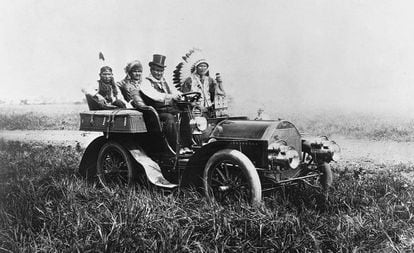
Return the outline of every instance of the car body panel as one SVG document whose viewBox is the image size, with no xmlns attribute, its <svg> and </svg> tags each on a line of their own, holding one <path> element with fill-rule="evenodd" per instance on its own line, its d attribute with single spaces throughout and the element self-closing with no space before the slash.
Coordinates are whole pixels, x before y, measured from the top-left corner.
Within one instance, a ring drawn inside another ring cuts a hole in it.
<svg viewBox="0 0 414 253">
<path fill-rule="evenodd" d="M 203 133 L 203 139 L 194 146 L 194 154 L 186 156 L 179 155 L 169 146 L 162 131 L 162 125 L 155 110 L 151 107 L 144 110 L 110 110 L 96 111 L 81 114 L 81 130 L 90 131 L 100 131 L 105 134 L 93 141 L 86 149 L 79 168 L 79 172 L 85 174 L 85 171 L 96 171 L 96 159 L 100 149 L 107 140 L 114 140 L 127 149 L 134 160 L 143 168 L 148 179 L 152 184 L 166 188 L 173 188 L 178 185 L 185 186 L 201 186 L 203 172 L 209 158 L 221 150 L 236 150 L 242 153 L 250 160 L 257 170 L 261 178 L 269 177 L 274 184 L 280 181 L 292 181 L 303 176 L 307 166 L 302 159 L 302 151 L 307 152 L 311 149 L 310 142 L 304 139 L 294 124 L 285 120 L 249 120 L 245 117 L 224 117 L 208 119 L 209 129 Z M 298 152 L 299 157 L 302 162 L 297 168 L 290 168 L 288 163 L 274 164 L 269 161 L 269 145 L 281 140 Z M 329 162 L 331 153 L 324 153 L 323 157 L 315 152 L 315 157 Z M 117 121 L 116 128 L 112 127 Z"/>
</svg>

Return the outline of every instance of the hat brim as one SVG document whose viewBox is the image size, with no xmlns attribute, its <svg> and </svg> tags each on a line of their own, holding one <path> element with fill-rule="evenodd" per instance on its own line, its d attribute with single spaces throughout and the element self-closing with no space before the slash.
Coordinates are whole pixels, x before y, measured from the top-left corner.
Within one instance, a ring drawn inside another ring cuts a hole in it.
<svg viewBox="0 0 414 253">
<path fill-rule="evenodd" d="M 152 67 L 153 66 L 157 66 L 163 68 L 167 67 L 153 62 L 149 62 L 149 66 Z"/>
</svg>

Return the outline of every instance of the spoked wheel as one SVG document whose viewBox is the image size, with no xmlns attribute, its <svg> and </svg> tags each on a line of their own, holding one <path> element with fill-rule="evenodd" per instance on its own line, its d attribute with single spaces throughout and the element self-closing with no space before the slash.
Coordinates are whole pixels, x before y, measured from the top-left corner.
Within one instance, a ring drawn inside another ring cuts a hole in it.
<svg viewBox="0 0 414 253">
<path fill-rule="evenodd" d="M 112 185 L 131 185 L 133 181 L 133 176 L 134 172 L 131 157 L 127 150 L 119 144 L 115 142 L 109 142 L 103 145 L 98 155 L 97 164 L 97 174 L 99 182 L 105 187 L 109 187 Z"/>
<path fill-rule="evenodd" d="M 208 161 L 203 175 L 204 187 L 204 191 L 208 199 L 217 201 L 222 204 L 229 204 L 238 201 L 243 200 L 253 204 L 257 204 L 261 202 L 262 189 L 261 188 L 261 183 L 256 169 L 250 160 L 242 153 L 236 150 L 226 149 L 227 150 L 222 150 L 213 155 Z"/>
</svg>

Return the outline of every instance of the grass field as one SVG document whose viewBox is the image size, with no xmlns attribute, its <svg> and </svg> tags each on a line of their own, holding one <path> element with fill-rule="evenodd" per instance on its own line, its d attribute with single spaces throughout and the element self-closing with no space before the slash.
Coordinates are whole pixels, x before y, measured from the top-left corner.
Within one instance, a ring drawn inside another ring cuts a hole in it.
<svg viewBox="0 0 414 253">
<path fill-rule="evenodd" d="M 414 118 L 405 116 L 385 115 L 378 113 L 361 113 L 327 110 L 323 111 L 319 110 L 284 110 L 280 109 L 273 112 L 267 111 L 268 115 L 273 119 L 281 118 L 292 121 L 300 130 L 311 134 L 320 135 L 339 135 L 347 137 L 374 140 L 414 141 Z M 41 130 L 45 129 L 54 130 L 75 130 L 79 129 L 79 113 L 87 110 L 87 104 L 58 104 L 54 105 L 0 105 L 0 129 L 9 130 Z M 256 110 L 251 108 L 252 106 L 245 108 L 239 106 L 231 110 L 232 115 L 246 115 L 254 119 Z"/>
<path fill-rule="evenodd" d="M 245 203 L 225 207 L 209 203 L 199 193 L 187 190 L 167 194 L 155 189 L 145 189 L 138 186 L 128 188 L 123 186 L 106 191 L 75 176 L 75 172 L 83 152 L 82 148 L 77 147 L 0 141 L 0 248 L 0 252 L 304 252 L 397 252 L 414 251 L 414 186 L 401 173 L 412 173 L 412 166 L 403 164 L 385 167 L 378 171 L 376 167 L 364 162 L 355 161 L 336 164 L 334 168 L 335 180 L 328 201 L 323 203 L 321 194 L 309 188 L 289 188 L 266 197 L 261 207 L 251 207 Z M 414 141 L 414 121 L 408 117 L 396 116 L 385 116 L 380 114 L 325 111 L 298 111 L 280 110 L 268 114 L 274 119 L 283 118 L 294 122 L 300 130 L 313 134 L 334 135 L 375 140 Z M 68 104 L 64 105 L 0 105 L 0 129 L 41 130 L 47 129 L 76 130 L 79 126 L 79 113 L 88 109 L 85 104 Z M 237 108 L 232 112 L 254 117 L 255 110 Z M 361 169 L 366 173 L 358 174 Z"/>
<path fill-rule="evenodd" d="M 88 110 L 87 104 L 46 104 L 40 105 L 0 105 L 0 129 L 9 130 L 42 130 L 46 129 L 51 130 L 74 130 L 79 129 L 79 113 Z"/>
<path fill-rule="evenodd" d="M 242 203 L 238 205 L 224 207 L 206 202 L 205 198 L 194 192 L 184 191 L 167 194 L 154 190 L 121 187 L 107 191 L 76 177 L 75 172 L 83 150 L 78 148 L 2 141 L 0 147 L 0 251 L 5 252 L 306 252 L 365 252 L 369 251 L 398 252 L 414 250 L 414 186 L 402 178 L 400 173 L 411 169 L 401 164 L 375 173 L 369 170 L 364 175 L 354 174 L 362 165 L 357 163 L 337 165 L 334 169 L 335 181 L 327 203 L 321 205 L 321 196 L 314 190 L 295 188 L 287 189 L 265 199 L 263 206 L 254 208 Z"/>
</svg>

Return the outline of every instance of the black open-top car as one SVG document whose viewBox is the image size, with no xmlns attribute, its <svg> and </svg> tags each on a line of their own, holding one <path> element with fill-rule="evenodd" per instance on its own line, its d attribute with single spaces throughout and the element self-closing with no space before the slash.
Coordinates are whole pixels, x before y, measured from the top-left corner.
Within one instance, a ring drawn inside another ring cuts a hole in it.
<svg viewBox="0 0 414 253">
<path fill-rule="evenodd" d="M 333 179 L 329 163 L 338 157 L 340 149 L 337 144 L 326 137 L 312 137 L 301 134 L 292 122 L 284 120 L 250 120 L 245 117 L 236 117 L 226 116 L 222 108 L 216 108 L 218 116 L 206 119 L 192 109 L 190 102 L 183 102 L 183 109 L 191 112 L 191 123 L 194 143 L 193 147 L 194 153 L 181 155 L 178 152 L 179 145 L 171 147 L 166 140 L 157 112 L 151 107 L 140 108 L 136 110 L 129 109 L 88 111 L 81 114 L 81 131 L 101 131 L 103 135 L 94 140 L 86 149 L 79 168 L 79 174 L 90 180 L 95 180 L 104 186 L 109 187 L 114 183 L 132 184 L 145 178 L 150 184 L 165 188 L 185 187 L 192 186 L 202 190 L 209 199 L 224 203 L 230 201 L 242 199 L 255 203 L 262 201 L 262 192 L 274 190 L 282 185 L 302 182 L 314 185 L 316 181 L 322 189 L 327 190 Z M 179 115 L 176 120 L 179 127 Z"/>
</svg>

